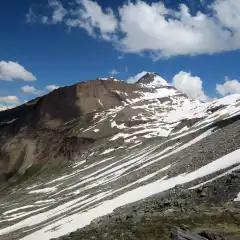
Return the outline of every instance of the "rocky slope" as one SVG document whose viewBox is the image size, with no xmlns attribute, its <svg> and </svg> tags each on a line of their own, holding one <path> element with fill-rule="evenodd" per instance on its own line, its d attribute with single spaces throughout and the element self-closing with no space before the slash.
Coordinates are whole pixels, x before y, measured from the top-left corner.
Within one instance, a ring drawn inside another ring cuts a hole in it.
<svg viewBox="0 0 240 240">
<path fill-rule="evenodd" d="M 0 226 L 1 239 L 47 239 L 58 237 L 86 226 L 92 222 L 89 226 L 62 239 L 169 239 L 169 226 L 165 225 L 152 231 L 157 221 L 174 224 L 189 223 L 190 227 L 196 229 L 207 226 L 207 222 L 212 229 L 216 219 L 218 226 L 213 229 L 220 231 L 224 225 L 224 235 L 235 235 L 240 234 L 237 230 L 240 225 L 239 221 L 232 222 L 230 217 L 223 220 L 222 209 L 232 213 L 232 219 L 238 219 L 239 215 L 238 209 L 240 197 L 239 177 L 240 161 L 239 155 L 240 133 L 240 95 L 233 95 L 207 103 L 192 100 L 177 90 L 155 73 L 148 73 L 135 84 L 129 84 L 113 78 L 94 80 L 55 90 L 47 95 L 36 99 L 14 109 L 0 112 L 0 166 L 1 186 L 0 209 L 1 213 Z M 213 216 L 211 221 L 206 219 L 209 213 Z M 196 220 L 200 211 L 202 218 Z"/>
</svg>

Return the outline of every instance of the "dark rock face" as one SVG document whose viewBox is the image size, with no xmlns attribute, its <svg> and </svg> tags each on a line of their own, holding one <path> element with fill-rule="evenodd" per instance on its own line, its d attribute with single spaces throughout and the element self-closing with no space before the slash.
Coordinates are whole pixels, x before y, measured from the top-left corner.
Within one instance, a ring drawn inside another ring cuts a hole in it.
<svg viewBox="0 0 240 240">
<path fill-rule="evenodd" d="M 95 80 L 79 83 L 72 86 L 59 88 L 48 94 L 43 97 L 38 98 L 16 108 L 0 112 L 0 123 L 10 121 L 13 119 L 24 120 L 27 124 L 35 122 L 34 123 L 39 126 L 46 124 L 50 127 L 58 127 L 71 120 L 92 112 L 105 110 L 123 105 L 122 100 L 139 97 L 139 94 L 132 92 L 140 90 L 140 86 L 126 84 L 125 82 L 112 80 L 109 80 Z M 120 98 L 116 91 L 126 93 L 127 97 Z M 0 127 L 5 125 L 1 124 Z"/>
<path fill-rule="evenodd" d="M 27 168 L 33 164 L 41 164 L 47 156 L 51 156 L 51 161 L 56 161 L 54 156 L 58 156 L 64 153 L 57 161 L 62 161 L 60 159 L 68 156 L 70 158 L 80 151 L 73 151 L 74 146 L 78 146 L 78 150 L 96 141 L 91 138 L 78 137 L 71 131 L 70 127 L 62 127 L 68 122 L 81 117 L 85 126 L 91 124 L 92 118 L 90 115 L 94 112 L 106 110 L 123 105 L 122 101 L 126 99 L 133 99 L 140 96 L 137 91 L 141 88 L 137 85 L 131 85 L 112 79 L 107 80 L 95 80 L 79 83 L 72 86 L 60 88 L 42 97 L 38 98 L 16 108 L 0 112 L 0 177 L 9 179 L 15 175 L 20 175 L 24 173 Z M 123 96 L 118 95 L 122 92 L 126 94 Z"/>
<path fill-rule="evenodd" d="M 83 82 L 69 87 L 65 87 L 55 90 L 42 98 L 41 103 L 39 107 L 37 112 L 40 123 L 46 123 L 50 127 L 58 127 L 67 122 L 84 115 L 96 111 L 100 111 L 105 110 L 119 106 L 121 106 L 124 98 L 120 98 L 116 91 L 123 92 L 129 94 L 128 99 L 135 98 L 140 95 L 131 93 L 140 89 L 137 85 L 129 85 L 125 83 L 120 81 L 108 80 L 91 80 L 93 81 Z"/>
<path fill-rule="evenodd" d="M 151 73 L 147 73 L 136 82 L 138 83 L 142 83 L 147 84 L 152 82 L 156 76 L 160 76 L 156 73 L 152 72 Z"/>
<path fill-rule="evenodd" d="M 173 228 L 173 230 L 171 232 L 171 239 L 174 240 L 226 240 L 226 238 L 225 238 L 219 234 L 213 233 L 206 231 L 201 232 L 197 234 L 198 233 L 194 233 L 180 227 L 181 228 Z"/>
<path fill-rule="evenodd" d="M 202 231 L 204 232 L 200 232 L 199 235 L 207 239 L 212 240 L 224 240 L 227 238 L 225 238 L 219 234 L 212 233 L 207 231 Z"/>
<path fill-rule="evenodd" d="M 171 233 L 171 239 L 174 240 L 207 240 L 208 238 L 203 237 L 189 231 L 181 230 L 183 229 L 174 228 Z"/>
</svg>

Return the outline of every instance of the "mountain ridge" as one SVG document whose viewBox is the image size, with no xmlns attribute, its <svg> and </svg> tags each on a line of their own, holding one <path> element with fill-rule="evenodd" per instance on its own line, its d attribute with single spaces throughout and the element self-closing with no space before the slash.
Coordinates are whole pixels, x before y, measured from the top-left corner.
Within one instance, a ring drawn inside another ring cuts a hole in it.
<svg viewBox="0 0 240 240">
<path fill-rule="evenodd" d="M 0 113 L 0 127 L 3 133 L 0 142 L 6 142 L 6 137 L 10 139 L 14 137 L 16 142 L 11 143 L 3 144 L 0 152 L 3 156 L 10 155 L 10 160 L 14 147 L 19 145 L 24 148 L 29 149 L 24 142 L 29 142 L 29 138 L 33 139 L 30 156 L 33 150 L 38 152 L 37 147 L 39 141 L 36 134 L 47 131 L 49 136 L 54 136 L 61 128 L 65 129 L 63 136 L 66 137 L 70 134 L 82 139 L 89 139 L 91 143 L 102 138 L 113 136 L 113 140 L 129 138 L 129 142 L 139 137 L 147 138 L 157 136 L 161 136 L 166 137 L 172 130 L 185 126 L 184 122 L 185 114 L 195 115 L 190 117 L 194 119 L 194 123 L 207 116 L 209 112 L 221 108 L 217 103 L 222 101 L 217 99 L 215 107 L 210 107 L 215 103 L 200 103 L 189 98 L 170 85 L 156 73 L 148 72 L 143 76 L 134 84 L 130 84 L 111 78 L 104 80 L 99 79 L 78 83 L 71 86 L 62 87 L 51 92 L 44 96 L 39 97 L 13 109 L 8 110 Z M 78 122 L 79 119 L 81 128 L 73 135 L 69 122 Z M 203 113 L 204 106 L 211 108 Z M 11 176 L 12 170 L 8 170 L 6 174 Z M 235 100 L 234 95 L 226 98 Z M 13 165 L 17 164 L 18 160 L 13 160 Z M 109 124 L 101 119 L 107 118 Z M 99 119 L 99 123 L 95 123 L 95 119 Z M 230 99 L 230 102 L 226 101 L 227 105 L 232 103 Z M 174 122 L 182 123 L 176 125 Z M 16 158 L 19 159 L 18 153 Z M 169 115 L 165 115 L 168 111 Z"/>
<path fill-rule="evenodd" d="M 238 203 L 239 184 L 239 171 L 231 184 L 227 186 L 231 174 L 240 169 L 239 151 L 240 117 L 240 95 L 236 94 L 206 103 L 190 99 L 155 73 L 148 73 L 136 83 L 130 84 L 111 78 L 104 80 L 98 79 L 61 88 L 18 107 L 0 113 L 0 170 L 2 195 L 0 205 L 3 215 L 0 226 L 0 235 L 3 240 L 20 239 L 28 240 L 41 238 L 48 239 L 61 236 L 89 224 L 100 217 L 110 214 L 120 207 L 140 201 L 140 206 L 145 199 L 152 198 L 157 194 L 161 200 L 162 194 L 180 194 L 178 184 L 186 195 L 190 194 L 192 204 L 200 202 L 198 192 L 201 187 L 207 186 L 202 199 L 209 204 L 215 204 L 219 197 L 213 188 L 221 192 L 223 204 L 230 204 L 234 208 Z M 164 208 L 168 212 L 175 203 L 172 199 Z M 141 208 L 137 207 L 137 217 L 142 216 Z M 223 185 L 228 190 L 225 196 L 223 192 Z M 163 215 L 162 208 L 158 208 L 158 214 Z M 146 199 L 146 208 L 150 206 Z M 153 200 L 161 205 L 161 201 Z"/>
</svg>

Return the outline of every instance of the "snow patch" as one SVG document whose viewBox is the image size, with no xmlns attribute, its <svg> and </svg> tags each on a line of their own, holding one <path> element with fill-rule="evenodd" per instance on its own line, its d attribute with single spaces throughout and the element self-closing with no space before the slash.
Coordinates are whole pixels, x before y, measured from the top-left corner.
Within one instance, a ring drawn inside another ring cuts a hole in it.
<svg viewBox="0 0 240 240">
<path fill-rule="evenodd" d="M 114 128 L 115 127 L 119 129 L 125 129 L 126 127 L 124 123 L 123 123 L 119 125 L 114 121 L 111 122 L 111 127 Z"/>
<path fill-rule="evenodd" d="M 28 193 L 32 194 L 45 193 L 53 192 L 57 190 L 57 188 L 55 187 L 46 187 L 48 188 L 41 189 L 33 190 Z"/>
<path fill-rule="evenodd" d="M 115 150 L 116 149 L 108 149 L 106 150 L 99 155 L 102 155 L 107 154 Z"/>
<path fill-rule="evenodd" d="M 237 196 L 234 200 L 235 201 L 240 201 L 240 191 Z"/>
<path fill-rule="evenodd" d="M 1 122 L 0 125 L 3 124 L 1 125 L 6 124 L 10 124 L 16 121 L 18 118 L 14 119 L 13 119 L 9 121 Z"/>
<path fill-rule="evenodd" d="M 34 202 L 37 204 L 42 204 L 49 203 L 53 203 L 57 201 L 54 199 L 48 199 L 46 200 L 41 200 Z"/>
<path fill-rule="evenodd" d="M 101 101 L 102 100 L 98 99 L 99 104 L 104 108 L 104 106 Z"/>
</svg>

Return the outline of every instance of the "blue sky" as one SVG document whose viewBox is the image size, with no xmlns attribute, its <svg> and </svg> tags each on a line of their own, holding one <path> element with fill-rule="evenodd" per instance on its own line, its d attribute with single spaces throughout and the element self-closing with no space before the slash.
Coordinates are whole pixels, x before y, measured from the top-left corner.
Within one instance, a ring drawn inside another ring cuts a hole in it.
<svg viewBox="0 0 240 240">
<path fill-rule="evenodd" d="M 185 92 L 194 98 L 207 99 L 240 92 L 240 72 L 239 68 L 240 52 L 240 7 L 239 0 L 190 0 L 142 1 L 100 0 L 96 1 L 86 0 L 21 0 L 23 1 L 10 0 L 1 2 L 0 15 L 1 32 L 0 57 L 0 105 L 11 105 L 18 104 L 47 92 L 55 86 L 45 88 L 50 85 L 63 86 L 86 80 L 110 76 L 113 69 L 117 71 L 116 77 L 125 80 L 143 71 L 152 71 L 157 72 L 168 81 L 174 83 L 176 87 Z"/>
</svg>

